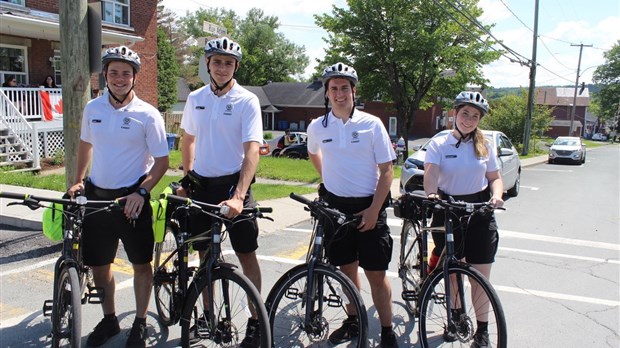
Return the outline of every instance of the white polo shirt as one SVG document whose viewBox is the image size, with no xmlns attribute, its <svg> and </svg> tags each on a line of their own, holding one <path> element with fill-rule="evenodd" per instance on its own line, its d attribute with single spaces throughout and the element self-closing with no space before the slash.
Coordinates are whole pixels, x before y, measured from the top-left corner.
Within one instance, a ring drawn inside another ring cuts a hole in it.
<svg viewBox="0 0 620 348">
<path fill-rule="evenodd" d="M 168 156 L 168 149 L 163 118 L 157 109 L 135 96 L 129 104 L 119 109 L 115 109 L 109 101 L 109 93 L 105 94 L 89 102 L 84 109 L 81 127 L 81 140 L 93 145 L 92 165 L 90 175 L 91 180 L 96 186 L 107 189 L 116 189 L 133 185 L 143 175 L 149 172 L 154 162 L 154 158 Z"/>
<path fill-rule="evenodd" d="M 486 177 L 486 173 L 500 170 L 496 149 L 491 146 L 489 141 L 485 138 L 486 145 L 489 153 L 489 158 L 476 158 L 473 142 L 471 139 L 462 142 L 458 148 L 455 146 L 458 140 L 451 132 L 445 135 L 432 138 L 426 150 L 425 159 L 425 163 L 431 163 L 439 166 L 438 188 L 449 195 L 466 195 L 476 193 L 485 189 L 488 185 L 488 181 Z"/>
<path fill-rule="evenodd" d="M 342 197 L 368 197 L 374 194 L 379 177 L 378 164 L 390 162 L 396 158 L 389 136 L 381 120 L 377 117 L 356 109 L 352 117 L 345 124 L 330 112 L 327 128 L 323 127 L 324 115 L 312 121 L 307 129 L 308 139 L 308 151 L 312 154 L 322 153 L 322 176 L 325 187 L 329 192 Z"/>
<path fill-rule="evenodd" d="M 220 97 L 216 96 L 212 91 L 209 84 L 189 94 L 183 114 L 181 125 L 185 132 L 196 137 L 194 167 L 194 171 L 204 177 L 216 177 L 232 174 L 240 171 L 244 157 L 243 143 L 251 141 L 262 143 L 263 136 L 262 115 L 258 98 L 235 81 L 234 85 L 228 93 Z"/>
</svg>

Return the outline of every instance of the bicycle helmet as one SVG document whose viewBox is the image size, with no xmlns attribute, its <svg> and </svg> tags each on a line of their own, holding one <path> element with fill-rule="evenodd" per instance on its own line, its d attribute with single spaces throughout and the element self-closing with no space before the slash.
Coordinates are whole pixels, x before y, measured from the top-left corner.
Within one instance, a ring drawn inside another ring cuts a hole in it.
<svg viewBox="0 0 620 348">
<path fill-rule="evenodd" d="M 207 58 L 216 55 L 224 55 L 233 57 L 238 62 L 240 62 L 242 58 L 242 51 L 240 45 L 232 40 L 226 37 L 222 37 L 220 38 L 208 41 L 205 47 L 205 54 Z"/>
<path fill-rule="evenodd" d="M 489 105 L 485 98 L 478 92 L 472 91 L 463 91 L 458 94 L 455 100 L 455 107 L 467 104 L 467 105 L 471 105 L 477 108 L 482 111 L 482 116 L 487 113 L 488 113 L 489 109 Z"/>
<path fill-rule="evenodd" d="M 136 73 L 139 72 L 141 66 L 141 62 L 138 54 L 125 46 L 120 46 L 118 47 L 108 48 L 104 53 L 102 57 L 102 64 L 105 68 L 110 62 L 115 61 L 119 61 L 129 63 L 134 69 Z"/>
<path fill-rule="evenodd" d="M 344 78 L 348 79 L 355 85 L 357 84 L 358 78 L 357 74 L 354 68 L 351 67 L 339 62 L 331 66 L 325 68 L 322 77 L 322 81 L 325 86 L 329 80 L 336 77 Z"/>
</svg>

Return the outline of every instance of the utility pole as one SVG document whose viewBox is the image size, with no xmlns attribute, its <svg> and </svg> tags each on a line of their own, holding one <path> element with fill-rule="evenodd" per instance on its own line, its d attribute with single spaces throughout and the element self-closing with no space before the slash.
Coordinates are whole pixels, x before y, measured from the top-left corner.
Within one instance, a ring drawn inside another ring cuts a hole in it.
<svg viewBox="0 0 620 348">
<path fill-rule="evenodd" d="M 532 117 L 534 100 L 535 88 L 536 67 L 537 63 L 536 60 L 537 48 L 538 16 L 539 0 L 535 0 L 535 12 L 534 23 L 533 40 L 532 59 L 530 63 L 530 82 L 528 94 L 527 108 L 527 112 L 524 129 L 522 155 L 524 156 L 528 154 L 530 144 L 531 122 Z"/>
<path fill-rule="evenodd" d="M 571 119 L 570 123 L 569 136 L 574 136 L 574 121 L 576 109 L 577 93 L 579 78 L 581 59 L 582 55 L 583 47 L 592 47 L 592 44 L 588 45 L 580 44 L 579 45 L 571 44 L 571 46 L 580 46 L 579 58 L 577 71 L 576 78 L 574 93 L 572 110 L 571 113 Z M 584 123 L 581 127 L 585 127 L 585 113 L 584 116 Z"/>
<path fill-rule="evenodd" d="M 91 85 L 90 78 L 88 31 L 89 33 L 87 12 L 88 6 L 88 0 L 61 0 L 59 8 L 60 38 L 62 59 L 61 64 L 63 108 L 63 123 L 65 158 L 65 172 L 67 188 L 71 187 L 74 183 L 77 172 L 77 152 L 81 127 L 81 119 L 83 110 L 90 98 Z"/>
</svg>

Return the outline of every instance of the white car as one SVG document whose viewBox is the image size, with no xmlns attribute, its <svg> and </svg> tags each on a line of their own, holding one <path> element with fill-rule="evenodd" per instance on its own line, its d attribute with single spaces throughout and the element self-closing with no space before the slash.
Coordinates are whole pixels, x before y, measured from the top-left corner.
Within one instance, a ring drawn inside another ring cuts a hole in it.
<svg viewBox="0 0 620 348">
<path fill-rule="evenodd" d="M 501 173 L 505 189 L 510 197 L 514 197 L 518 195 L 520 187 L 520 179 L 521 165 L 518 153 L 508 138 L 504 133 L 497 131 L 492 131 L 482 130 L 485 137 L 496 147 L 501 168 Z M 423 190 L 424 161 L 425 157 L 426 149 L 430 142 L 430 140 L 418 148 L 414 147 L 416 151 L 411 156 L 407 158 L 403 166 L 400 179 L 400 189 L 401 193 L 410 192 L 416 190 Z M 443 130 L 432 137 L 440 136 L 448 133 L 452 130 Z"/>
<path fill-rule="evenodd" d="M 586 147 L 583 143 L 580 137 L 561 136 L 556 138 L 554 142 L 550 145 L 548 157 L 548 163 L 551 164 L 560 160 L 565 160 L 580 164 L 585 163 L 586 157 Z"/>
</svg>

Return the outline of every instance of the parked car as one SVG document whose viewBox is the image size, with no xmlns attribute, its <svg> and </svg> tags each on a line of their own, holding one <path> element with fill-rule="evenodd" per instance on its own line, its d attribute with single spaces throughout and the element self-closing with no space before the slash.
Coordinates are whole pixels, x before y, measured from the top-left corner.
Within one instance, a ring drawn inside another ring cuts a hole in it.
<svg viewBox="0 0 620 348">
<path fill-rule="evenodd" d="M 272 156 L 276 157 L 280 155 L 281 150 L 285 148 L 284 143 L 284 135 L 283 135 L 271 141 L 270 140 L 272 151 Z M 293 138 L 293 142 L 288 146 L 303 144 L 307 143 L 307 134 L 304 132 L 291 132 L 290 134 Z"/>
<path fill-rule="evenodd" d="M 606 141 L 608 136 L 602 133 L 596 133 L 592 135 L 592 140 L 601 141 Z"/>
<path fill-rule="evenodd" d="M 586 157 L 586 147 L 581 138 L 579 137 L 560 136 L 556 138 L 554 142 L 550 145 L 548 157 L 548 163 L 551 164 L 561 160 L 569 161 L 580 164 L 585 163 Z"/>
<path fill-rule="evenodd" d="M 259 148 L 259 154 L 262 156 L 269 155 L 270 153 L 270 147 L 269 143 L 265 140 L 263 139 L 262 143 Z"/>
<path fill-rule="evenodd" d="M 296 159 L 308 159 L 309 157 L 308 155 L 307 144 L 305 141 L 304 143 L 291 145 L 283 149 L 279 152 L 279 157 L 284 157 Z"/>
<path fill-rule="evenodd" d="M 518 153 L 506 135 L 498 131 L 492 131 L 482 130 L 485 136 L 497 150 L 498 157 L 500 164 L 500 169 L 505 189 L 510 197 L 514 197 L 518 195 L 520 187 L 520 179 L 521 165 Z M 423 190 L 424 161 L 427 148 L 431 140 L 429 140 L 421 146 L 414 146 L 415 152 L 407 158 L 403 166 L 400 179 L 400 189 L 401 193 L 417 190 Z M 443 130 L 432 137 L 442 136 L 452 131 L 451 130 Z"/>
</svg>

